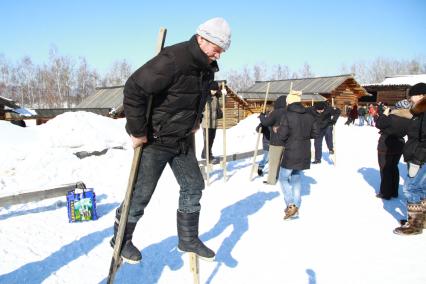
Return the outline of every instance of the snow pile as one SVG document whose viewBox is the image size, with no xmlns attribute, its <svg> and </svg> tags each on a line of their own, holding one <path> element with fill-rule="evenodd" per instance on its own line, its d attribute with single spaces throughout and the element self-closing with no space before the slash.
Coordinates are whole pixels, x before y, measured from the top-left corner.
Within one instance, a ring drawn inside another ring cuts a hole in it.
<svg viewBox="0 0 426 284">
<path fill-rule="evenodd" d="M 81 112 L 70 112 L 62 114 L 49 121 L 45 124 L 40 126 L 42 135 L 44 140 L 42 144 L 46 147 L 59 147 L 76 149 L 76 151 L 99 151 L 108 148 L 119 146 L 124 147 L 129 140 L 124 128 L 124 119 L 116 120 L 88 112 L 79 111 Z"/>
</svg>

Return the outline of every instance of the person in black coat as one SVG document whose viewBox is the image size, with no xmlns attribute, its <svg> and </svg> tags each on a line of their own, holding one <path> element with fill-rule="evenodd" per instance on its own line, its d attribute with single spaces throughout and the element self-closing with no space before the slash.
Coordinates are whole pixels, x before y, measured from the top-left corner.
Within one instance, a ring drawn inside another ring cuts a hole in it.
<svg viewBox="0 0 426 284">
<path fill-rule="evenodd" d="M 314 139 L 318 137 L 320 131 L 316 119 L 301 103 L 301 92 L 293 91 L 287 96 L 287 111 L 283 116 L 278 131 L 279 137 L 284 143 L 285 150 L 283 156 L 279 177 L 280 185 L 284 195 L 284 199 L 287 206 L 285 213 L 284 219 L 288 219 L 293 217 L 298 214 L 298 209 L 301 203 L 301 174 L 303 170 L 310 168 L 311 160 L 311 143 L 310 139 Z"/>
<path fill-rule="evenodd" d="M 395 105 L 395 109 L 390 112 L 390 108 L 386 108 L 381 114 L 380 112 L 376 124 L 376 128 L 380 129 L 380 135 L 377 148 L 378 154 L 378 161 L 381 180 L 379 193 L 375 196 L 387 200 L 398 197 L 399 180 L 400 178 L 398 166 L 403 150 L 405 143 L 404 137 L 407 133 L 412 115 L 409 110 L 410 105 L 399 102 Z"/>
<path fill-rule="evenodd" d="M 333 135 L 333 128 L 337 121 L 341 113 L 339 109 L 332 107 L 326 102 L 317 102 L 309 110 L 315 117 L 318 123 L 320 130 L 320 135 L 314 140 L 315 154 L 315 160 L 311 163 L 316 164 L 321 163 L 322 153 L 322 145 L 324 137 L 330 154 L 334 154 Z"/>
<path fill-rule="evenodd" d="M 404 182 L 403 190 L 407 205 L 407 222 L 403 225 L 395 229 L 394 233 L 402 235 L 412 235 L 421 234 L 426 225 L 426 168 L 425 164 L 426 160 L 426 122 L 425 118 L 426 106 L 426 83 L 418 83 L 410 88 L 408 95 L 413 105 L 410 110 L 413 115 L 407 133 L 408 138 L 403 150 L 403 154 L 404 160 L 407 164 L 408 174 Z"/>
<path fill-rule="evenodd" d="M 267 115 L 263 114 L 260 115 L 260 120 L 262 125 L 266 127 L 270 127 L 272 129 L 271 134 L 271 138 L 269 148 L 269 167 L 268 178 L 264 183 L 272 185 L 276 184 L 279 170 L 279 167 L 284 149 L 284 143 L 279 137 L 277 133 L 273 131 L 274 127 L 275 129 L 279 126 L 281 119 L 285 112 L 286 106 L 286 96 L 280 96 L 274 103 L 274 109 L 271 113 Z"/>
<path fill-rule="evenodd" d="M 198 236 L 199 219 L 201 207 L 200 203 L 204 182 L 194 151 L 191 137 L 199 126 L 206 100 L 210 94 L 211 86 L 214 80 L 214 73 L 218 71 L 217 61 L 222 53 L 227 50 L 230 44 L 231 31 L 227 22 L 221 18 L 213 18 L 200 25 L 190 40 L 165 48 L 156 56 L 133 73 L 125 83 L 123 104 L 126 121 L 126 129 L 130 135 L 134 148 L 143 146 L 138 174 L 129 206 L 128 221 L 125 228 L 121 257 L 132 264 L 141 261 L 141 253 L 131 242 L 137 221 L 142 217 L 165 167 L 169 164 L 180 187 L 177 215 L 178 249 L 187 252 L 192 252 L 204 258 L 213 259 L 216 254 L 201 242 Z M 114 245 L 123 204 L 116 210 L 116 220 L 114 224 L 114 236 L 110 243 Z"/>
</svg>

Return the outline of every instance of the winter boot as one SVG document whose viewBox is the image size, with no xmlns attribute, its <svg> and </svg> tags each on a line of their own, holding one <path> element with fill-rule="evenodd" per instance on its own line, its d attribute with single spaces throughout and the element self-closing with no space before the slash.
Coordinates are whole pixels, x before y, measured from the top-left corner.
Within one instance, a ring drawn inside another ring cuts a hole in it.
<svg viewBox="0 0 426 284">
<path fill-rule="evenodd" d="M 263 169 L 259 167 L 257 170 L 258 176 L 261 176 L 259 177 L 263 176 Z"/>
<path fill-rule="evenodd" d="M 121 256 L 123 260 L 131 264 L 136 264 L 140 262 L 142 258 L 142 256 L 140 252 L 133 244 L 131 240 L 132 240 L 132 236 L 136 226 L 136 223 L 127 223 L 125 229 L 122 243 Z M 119 221 L 117 218 L 114 223 L 114 235 L 112 239 L 110 240 L 110 244 L 114 249 L 116 237 L 118 232 Z M 117 213 L 118 218 L 119 218 L 119 214 Z"/>
<path fill-rule="evenodd" d="M 298 210 L 297 206 L 293 205 L 295 204 L 291 204 L 285 209 L 285 213 L 284 220 L 287 220 L 291 218 L 296 216 L 298 214 Z"/>
<path fill-rule="evenodd" d="M 422 205 L 420 203 L 416 204 L 409 203 L 407 206 L 408 214 L 408 220 L 405 224 L 393 230 L 395 234 L 406 235 L 412 235 L 421 234 L 423 229 L 423 225 L 424 220 L 423 209 Z"/>
<path fill-rule="evenodd" d="M 192 252 L 203 258 L 207 260 L 214 260 L 215 254 L 212 250 L 205 246 L 202 242 L 198 237 L 199 217 L 200 212 L 188 213 L 184 213 L 177 210 L 177 227 L 179 240 L 178 247 L 179 250 L 185 252 Z"/>
</svg>

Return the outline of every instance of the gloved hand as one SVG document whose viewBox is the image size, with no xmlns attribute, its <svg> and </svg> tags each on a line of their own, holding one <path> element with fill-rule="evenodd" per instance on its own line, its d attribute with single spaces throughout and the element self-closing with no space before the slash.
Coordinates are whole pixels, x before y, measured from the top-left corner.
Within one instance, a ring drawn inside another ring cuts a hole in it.
<svg viewBox="0 0 426 284">
<path fill-rule="evenodd" d="M 224 96 L 228 95 L 227 94 L 227 92 L 226 88 L 222 88 L 221 90 L 221 94 Z"/>
<path fill-rule="evenodd" d="M 410 178 L 414 178 L 417 174 L 420 168 L 420 165 L 415 164 L 410 162 L 407 163 L 408 167 L 408 175 Z"/>
</svg>

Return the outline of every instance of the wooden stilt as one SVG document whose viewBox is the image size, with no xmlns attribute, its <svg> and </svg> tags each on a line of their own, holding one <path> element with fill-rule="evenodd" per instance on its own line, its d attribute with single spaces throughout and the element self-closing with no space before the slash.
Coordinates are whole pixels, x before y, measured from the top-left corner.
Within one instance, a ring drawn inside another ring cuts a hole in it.
<svg viewBox="0 0 426 284">
<path fill-rule="evenodd" d="M 249 179 L 250 181 L 254 178 L 253 177 L 256 167 L 256 158 L 258 151 L 259 144 L 261 135 L 261 128 L 258 129 L 258 134 L 257 138 L 256 145 L 253 158 L 251 171 Z M 270 82 L 268 82 L 266 92 L 265 98 L 262 110 L 263 113 L 265 113 L 266 109 L 266 105 L 268 97 L 270 86 Z"/>
<path fill-rule="evenodd" d="M 223 172 L 224 182 L 228 181 L 227 180 L 227 169 L 226 150 L 226 144 L 227 146 L 226 139 L 226 99 L 224 94 L 222 92 L 222 108 L 223 116 L 222 120 L 223 132 L 223 158 L 222 162 Z M 225 84 L 223 81 L 221 85 L 221 90 L 226 90 L 225 88 Z"/>
<path fill-rule="evenodd" d="M 194 253 L 189 253 L 190 269 L 193 275 L 193 280 L 194 284 L 198 284 L 200 283 L 199 278 L 199 261 L 198 256 Z"/>
</svg>

